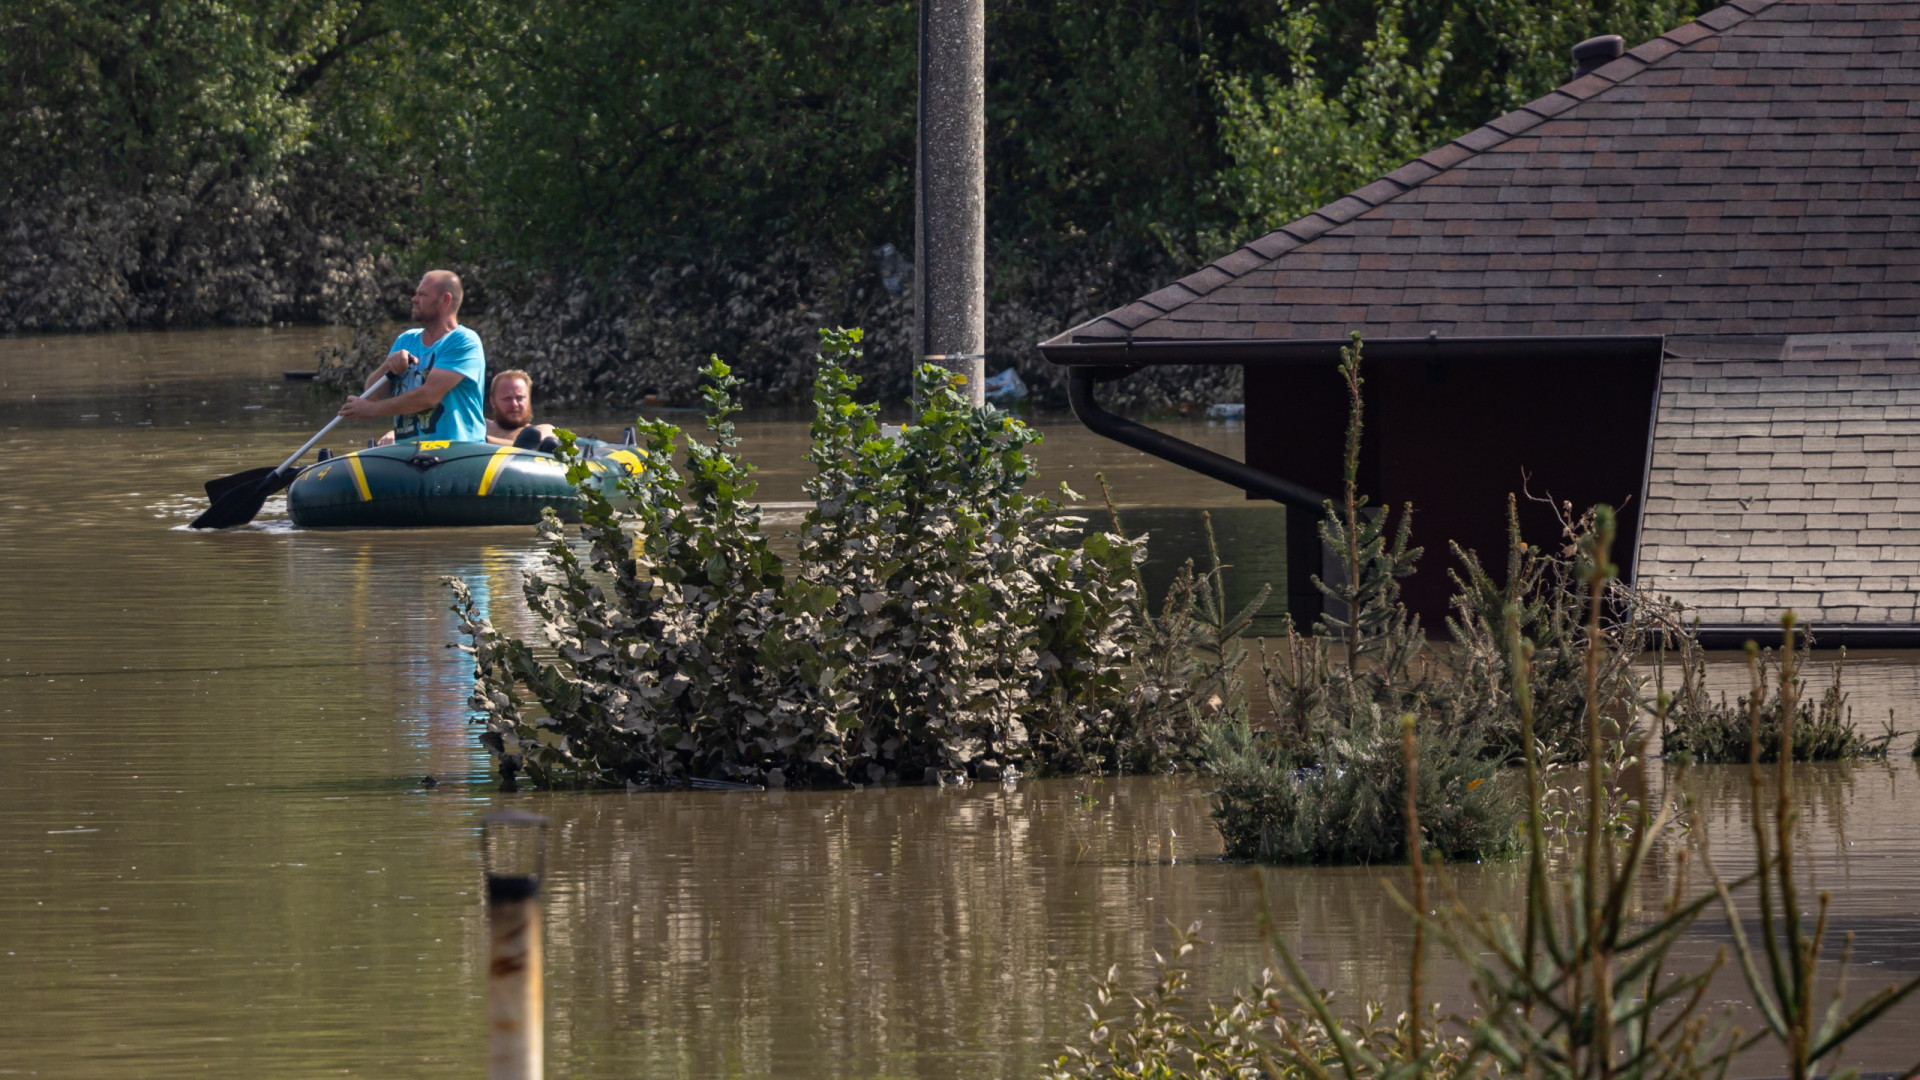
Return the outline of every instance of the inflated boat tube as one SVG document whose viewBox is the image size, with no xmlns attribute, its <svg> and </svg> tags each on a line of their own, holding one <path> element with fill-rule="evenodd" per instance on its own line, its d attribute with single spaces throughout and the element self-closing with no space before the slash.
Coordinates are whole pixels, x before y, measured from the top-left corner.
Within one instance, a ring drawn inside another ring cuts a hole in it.
<svg viewBox="0 0 1920 1080">
<path fill-rule="evenodd" d="M 564 518 L 577 518 L 576 492 L 566 477 L 566 467 L 551 454 L 509 446 L 427 441 L 370 448 L 333 457 L 305 468 L 288 489 L 288 508 L 294 523 L 303 527 L 445 527 L 531 524 L 538 521 L 544 508 L 551 506 Z M 583 439 L 578 442 L 604 484 L 642 469 L 644 450 Z"/>
</svg>

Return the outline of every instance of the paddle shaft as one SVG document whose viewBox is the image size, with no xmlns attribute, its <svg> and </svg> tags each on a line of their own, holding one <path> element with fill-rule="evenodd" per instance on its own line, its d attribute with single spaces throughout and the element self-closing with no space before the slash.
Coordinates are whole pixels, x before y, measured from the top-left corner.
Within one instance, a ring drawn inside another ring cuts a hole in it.
<svg viewBox="0 0 1920 1080">
<path fill-rule="evenodd" d="M 292 465 L 317 443 L 344 418 L 338 415 L 326 425 L 273 471 L 279 473 Z M 370 394 L 378 390 L 386 384 L 389 375 L 384 374 L 366 389 L 365 393 Z"/>
</svg>

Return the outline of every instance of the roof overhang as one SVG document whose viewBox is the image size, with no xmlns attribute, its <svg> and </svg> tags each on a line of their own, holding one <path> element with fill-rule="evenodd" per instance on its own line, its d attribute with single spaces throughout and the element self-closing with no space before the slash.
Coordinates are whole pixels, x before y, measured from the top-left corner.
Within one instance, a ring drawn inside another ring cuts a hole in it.
<svg viewBox="0 0 1920 1080">
<path fill-rule="evenodd" d="M 1347 339 L 1130 339 L 1081 341 L 1053 339 L 1037 346 L 1049 362 L 1069 367 L 1134 369 L 1149 366 L 1276 365 L 1338 362 L 1340 351 L 1352 343 Z M 1537 358 L 1543 360 L 1593 360 L 1613 358 L 1658 358 L 1663 354 L 1665 338 L 1660 334 L 1632 335 L 1515 337 L 1446 337 L 1436 334 L 1415 338 L 1363 338 L 1365 356 L 1377 360 L 1455 360 Z"/>
</svg>

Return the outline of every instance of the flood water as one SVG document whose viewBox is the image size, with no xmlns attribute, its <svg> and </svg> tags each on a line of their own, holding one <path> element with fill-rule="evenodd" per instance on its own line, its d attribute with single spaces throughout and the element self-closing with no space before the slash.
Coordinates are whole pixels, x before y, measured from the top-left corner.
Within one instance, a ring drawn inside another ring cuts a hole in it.
<svg viewBox="0 0 1920 1080">
<path fill-rule="evenodd" d="M 1174 923 L 1202 922 L 1201 997 L 1251 979 L 1263 963 L 1262 910 L 1326 984 L 1350 1000 L 1398 996 L 1409 935 L 1372 869 L 1261 869 L 1219 862 L 1203 784 L 1163 778 L 828 792 L 499 795 L 464 704 L 468 674 L 440 578 L 456 573 L 473 583 L 499 625 L 525 627 L 518 573 L 535 552 L 530 529 L 300 532 L 270 509 L 256 527 L 215 535 L 186 533 L 206 478 L 278 461 L 332 414 L 329 402 L 279 373 L 309 366 L 323 332 L 304 329 L 0 340 L 0 1049 L 0 1076 L 474 1076 L 484 1067 L 484 953 L 477 827 L 482 814 L 509 802 L 551 816 L 547 969 L 549 1072 L 556 1076 L 1025 1077 L 1080 1036 L 1092 979 L 1117 962 L 1137 983 Z M 1835 895 L 1835 925 L 1857 932 L 1857 990 L 1920 971 L 1920 775 L 1904 755 L 1888 763 L 1802 770 L 1810 869 Z M 1104 470 L 1133 527 L 1193 549 L 1200 509 L 1213 510 L 1241 590 L 1278 568 L 1279 515 L 1226 488 L 1089 436 L 1070 418 L 1040 418 L 1043 477 L 1093 495 Z M 1849 676 L 1857 716 L 1920 719 L 1920 668 L 1909 654 L 1856 657 Z M 803 422 L 768 418 L 740 426 L 769 502 L 801 499 Z M 1688 781 L 1700 822 L 1730 863 L 1746 825 L 1740 774 L 1701 768 Z M 1920 1006 L 1850 1048 L 1850 1060 L 1879 1070 L 1911 1064 Z M 1515 867 L 1457 868 L 1454 882 L 1473 903 L 1511 905 Z M 1191 422 L 1181 435 L 1238 454 L 1239 429 Z M 627 417 L 558 415 L 543 418 L 614 434 Z M 1683 951 L 1703 961 L 1724 937 L 1705 924 Z M 1443 973 L 1437 995 L 1452 1008 L 1466 1005 L 1457 976 Z M 1159 574 L 1192 553 L 1161 549 Z"/>
</svg>

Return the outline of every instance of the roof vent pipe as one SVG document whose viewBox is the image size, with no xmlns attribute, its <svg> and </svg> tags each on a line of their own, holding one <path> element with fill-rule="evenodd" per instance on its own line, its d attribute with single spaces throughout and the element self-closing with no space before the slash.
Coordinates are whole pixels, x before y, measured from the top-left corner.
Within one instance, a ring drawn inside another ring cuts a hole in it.
<svg viewBox="0 0 1920 1080">
<path fill-rule="evenodd" d="M 1604 35 L 1585 40 L 1573 46 L 1571 51 L 1575 66 L 1572 78 L 1577 79 L 1622 56 L 1625 51 L 1624 38 L 1618 35 Z"/>
</svg>

